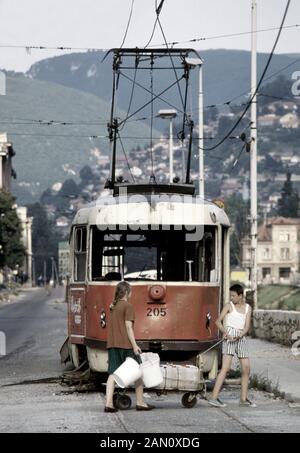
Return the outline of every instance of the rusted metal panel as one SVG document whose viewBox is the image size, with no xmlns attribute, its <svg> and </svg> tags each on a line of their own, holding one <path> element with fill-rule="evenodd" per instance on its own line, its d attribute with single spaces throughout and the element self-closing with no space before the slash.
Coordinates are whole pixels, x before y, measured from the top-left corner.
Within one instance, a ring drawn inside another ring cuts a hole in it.
<svg viewBox="0 0 300 453">
<path fill-rule="evenodd" d="M 68 293 L 68 327 L 70 335 L 86 335 L 86 289 L 85 285 L 79 284 L 71 284 Z"/>
<path fill-rule="evenodd" d="M 218 315 L 219 297 L 219 286 L 186 286 L 186 284 L 154 284 L 136 285 L 132 284 L 132 291 L 131 302 L 135 308 L 136 320 L 134 328 L 136 339 L 142 341 L 160 340 L 209 341 L 217 339 L 217 329 L 215 325 L 215 321 Z M 102 285 L 90 285 L 86 302 L 86 337 L 106 341 L 107 327 L 100 324 L 105 313 L 106 324 L 109 317 L 109 306 L 113 299 L 116 284 Z M 154 286 L 162 286 L 162 299 L 155 299 Z M 208 313 L 210 314 L 208 324 L 207 319 Z"/>
</svg>

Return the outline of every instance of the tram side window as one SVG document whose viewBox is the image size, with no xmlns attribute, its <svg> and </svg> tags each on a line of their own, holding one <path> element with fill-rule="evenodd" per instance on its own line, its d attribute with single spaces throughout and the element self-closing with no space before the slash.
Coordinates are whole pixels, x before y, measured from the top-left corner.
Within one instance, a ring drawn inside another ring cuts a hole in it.
<svg viewBox="0 0 300 453">
<path fill-rule="evenodd" d="M 75 232 L 74 251 L 74 281 L 85 281 L 86 273 L 86 267 L 87 245 L 87 231 L 86 227 L 79 227 L 81 228 L 76 228 Z"/>
<path fill-rule="evenodd" d="M 217 281 L 216 256 L 216 234 L 217 232 L 215 228 L 206 227 L 202 241 L 198 245 L 197 250 L 198 254 L 199 272 L 198 277 L 200 282 L 213 282 Z"/>
</svg>

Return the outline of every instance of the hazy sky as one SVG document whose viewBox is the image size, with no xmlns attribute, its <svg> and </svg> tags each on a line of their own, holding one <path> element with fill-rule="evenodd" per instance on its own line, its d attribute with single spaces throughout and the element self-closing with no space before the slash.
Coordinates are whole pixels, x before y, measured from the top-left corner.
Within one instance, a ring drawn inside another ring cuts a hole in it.
<svg viewBox="0 0 300 453">
<path fill-rule="evenodd" d="M 36 61 L 55 55 L 61 55 L 63 51 L 32 50 L 30 55 L 23 49 L 2 47 L 7 45 L 16 46 L 57 46 L 103 48 L 120 47 L 126 27 L 132 0 L 0 0 L 0 15 L 1 19 L 0 36 L 0 68 L 25 71 Z M 160 18 L 168 41 L 185 41 L 195 38 L 250 31 L 251 25 L 251 0 L 165 0 Z M 155 18 L 155 0 L 134 0 L 132 19 L 125 44 L 129 47 L 143 47 L 150 37 Z M 257 0 L 258 12 L 258 29 L 276 27 L 280 24 L 287 0 Z M 212 39 L 193 44 L 183 43 L 182 47 L 191 46 L 198 49 L 219 48 L 250 49 L 250 35 L 236 37 Z M 276 53 L 300 53 L 300 26 L 283 30 Z M 269 52 L 272 47 L 277 30 L 258 33 L 258 51 Z M 300 0 L 292 0 L 285 26 L 300 24 Z M 158 26 L 152 44 L 163 44 L 163 39 Z"/>
</svg>

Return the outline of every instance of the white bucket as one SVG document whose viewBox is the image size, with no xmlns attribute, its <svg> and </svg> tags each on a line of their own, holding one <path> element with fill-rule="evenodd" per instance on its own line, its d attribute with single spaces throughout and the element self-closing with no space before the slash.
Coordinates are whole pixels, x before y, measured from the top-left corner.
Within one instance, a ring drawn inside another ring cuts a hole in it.
<svg viewBox="0 0 300 453">
<path fill-rule="evenodd" d="M 139 364 L 131 357 L 127 357 L 123 363 L 113 374 L 114 379 L 118 386 L 122 388 L 128 387 L 142 377 L 142 371 Z"/>
<path fill-rule="evenodd" d="M 142 363 L 141 365 L 142 373 L 142 377 L 145 387 L 148 388 L 155 387 L 159 385 L 163 382 L 163 376 L 160 367 L 160 359 L 158 354 L 149 352 L 151 353 L 145 353 L 141 354 Z"/>
</svg>

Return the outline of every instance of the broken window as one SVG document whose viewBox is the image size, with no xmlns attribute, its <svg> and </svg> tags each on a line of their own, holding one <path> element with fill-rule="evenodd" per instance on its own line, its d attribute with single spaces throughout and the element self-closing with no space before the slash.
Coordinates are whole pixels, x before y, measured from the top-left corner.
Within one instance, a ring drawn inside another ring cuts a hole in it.
<svg viewBox="0 0 300 453">
<path fill-rule="evenodd" d="M 203 236 L 200 241 L 186 241 L 186 230 L 172 227 L 168 231 L 160 229 L 135 232 L 128 229 L 124 232 L 116 231 L 111 232 L 101 231 L 96 227 L 92 227 L 91 277 L 93 281 L 102 280 L 141 280 L 172 281 L 185 281 L 214 282 L 218 281 L 216 254 L 216 227 L 205 227 Z"/>
<path fill-rule="evenodd" d="M 74 238 L 74 245 L 75 243 L 74 252 L 74 281 L 85 281 L 86 271 L 86 267 L 87 245 L 87 231 L 86 227 L 79 227 L 75 229 Z"/>
</svg>

